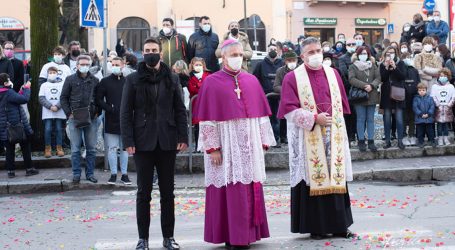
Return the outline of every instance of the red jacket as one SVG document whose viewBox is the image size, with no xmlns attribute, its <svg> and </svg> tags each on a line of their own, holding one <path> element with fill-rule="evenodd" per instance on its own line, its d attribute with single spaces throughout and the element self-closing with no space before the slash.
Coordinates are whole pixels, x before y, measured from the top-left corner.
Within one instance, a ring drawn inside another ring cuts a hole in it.
<svg viewBox="0 0 455 250">
<path fill-rule="evenodd" d="M 190 98 L 191 98 L 199 93 L 198 92 L 201 87 L 203 82 L 208 75 L 210 75 L 210 72 L 204 71 L 201 79 L 199 79 L 195 76 L 193 72 L 190 74 L 190 78 L 188 82 L 188 90 L 190 94 Z"/>
</svg>

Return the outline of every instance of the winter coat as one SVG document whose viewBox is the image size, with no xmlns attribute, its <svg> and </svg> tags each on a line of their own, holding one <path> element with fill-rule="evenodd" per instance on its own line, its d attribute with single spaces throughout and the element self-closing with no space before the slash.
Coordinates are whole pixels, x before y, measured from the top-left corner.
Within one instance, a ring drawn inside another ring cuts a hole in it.
<svg viewBox="0 0 455 250">
<path fill-rule="evenodd" d="M 350 78 L 349 77 L 349 68 L 352 63 L 352 59 L 353 53 L 346 52 L 345 54 L 338 59 L 338 69 L 340 70 L 341 74 L 345 76 L 346 79 Z"/>
<path fill-rule="evenodd" d="M 194 71 L 190 73 L 190 78 L 188 82 L 188 90 L 190 94 L 190 98 L 191 98 L 198 94 L 199 91 L 206 77 L 210 75 L 210 72 L 204 71 L 200 80 L 194 75 Z M 197 101 L 196 103 L 197 96 L 192 102 L 192 108 L 193 110 L 197 110 Z M 193 116 L 192 119 L 192 124 L 198 124 L 199 121 Z"/>
<path fill-rule="evenodd" d="M 78 70 L 75 74 L 71 75 L 66 78 L 63 86 L 61 95 L 60 99 L 61 105 L 67 117 L 68 117 L 72 114 L 72 110 L 77 108 L 90 107 L 91 118 L 94 119 L 98 113 L 96 102 L 96 88 L 99 82 L 98 78 L 97 78 L 88 72 L 86 78 L 82 78 Z"/>
<path fill-rule="evenodd" d="M 9 76 L 11 81 L 14 83 L 14 70 L 13 66 L 11 62 L 8 58 L 4 57 L 1 57 L 0 60 L 0 73 L 7 73 Z"/>
<path fill-rule="evenodd" d="M 161 63 L 159 73 L 153 75 L 157 76 L 161 75 L 164 77 L 157 83 L 150 82 L 147 76 L 149 73 L 147 67 L 143 61 L 138 66 L 138 71 L 127 76 L 123 91 L 120 115 L 121 134 L 124 147 L 135 147 L 137 151 L 154 151 L 158 146 L 161 150 L 168 151 L 175 151 L 177 147 L 177 143 L 188 143 L 188 129 L 186 109 L 182 97 L 182 89 L 177 75 L 171 72 L 170 68 L 165 63 Z M 154 105 L 146 107 L 146 96 L 143 92 L 144 88 L 155 88 L 155 93 L 152 89 L 151 97 Z"/>
<path fill-rule="evenodd" d="M 349 81 L 350 85 L 358 88 L 363 89 L 368 85 L 372 86 L 372 91 L 369 92 L 368 100 L 363 102 L 356 103 L 356 105 L 360 105 L 364 106 L 369 105 L 376 105 L 379 100 L 379 94 L 378 89 L 381 83 L 381 77 L 379 69 L 376 65 L 374 57 L 370 57 L 370 61 L 372 64 L 371 68 L 363 71 L 359 69 L 356 63 L 358 60 L 357 54 L 353 53 L 352 60 L 353 64 L 349 68 Z"/>
<path fill-rule="evenodd" d="M 284 78 L 286 74 L 292 71 L 286 66 L 288 65 L 285 65 L 281 67 L 276 71 L 276 74 L 273 86 L 273 92 L 280 94 L 281 94 L 282 83 Z"/>
<path fill-rule="evenodd" d="M 428 53 L 424 52 L 415 56 L 414 61 L 414 66 L 419 72 L 421 82 L 427 84 L 428 88 L 428 92 L 431 92 L 431 88 L 437 81 L 439 75 L 439 71 L 442 67 L 440 57 L 433 53 Z"/>
<path fill-rule="evenodd" d="M 404 82 L 406 78 L 406 66 L 404 62 L 400 60 L 396 62 L 396 68 L 392 70 L 386 69 L 383 63 L 380 66 L 380 71 L 381 79 L 382 83 L 381 88 L 380 109 L 397 109 L 395 108 L 405 109 L 406 105 L 406 101 L 396 101 L 390 98 L 391 90 L 391 86 L 394 86 L 404 88 L 405 86 Z"/>
<path fill-rule="evenodd" d="M 7 122 L 13 125 L 15 125 L 22 122 L 26 135 L 29 136 L 33 134 L 33 131 L 30 125 L 24 110 L 21 106 L 22 104 L 26 104 L 29 100 L 31 92 L 29 88 L 24 88 L 19 94 L 10 88 L 2 87 L 4 88 L 0 88 L 0 141 L 8 141 L 7 128 Z"/>
<path fill-rule="evenodd" d="M 274 82 L 275 79 L 277 70 L 284 65 L 284 61 L 280 58 L 277 57 L 272 63 L 271 59 L 267 56 L 266 58 L 257 64 L 253 72 L 253 73 L 259 81 L 266 95 L 267 94 L 274 91 L 273 90 Z"/>
<path fill-rule="evenodd" d="M 171 67 L 175 64 L 176 61 L 181 60 L 186 60 L 186 51 L 188 46 L 187 44 L 186 37 L 182 34 L 180 34 L 174 30 L 170 36 L 165 35 L 162 29 L 159 34 L 159 38 L 162 46 L 163 60 L 164 63 Z"/>
<path fill-rule="evenodd" d="M 439 38 L 439 44 L 446 44 L 447 38 L 448 38 L 449 28 L 448 24 L 444 21 L 441 20 L 438 24 L 434 21 L 429 22 L 427 25 L 426 30 L 426 34 L 429 35 L 437 35 Z"/>
<path fill-rule="evenodd" d="M 412 105 L 415 118 L 415 124 L 432 123 L 434 123 L 435 106 L 433 98 L 429 95 L 427 94 L 424 96 L 416 95 L 413 99 L 413 105 Z M 423 118 L 421 117 L 425 114 L 429 114 L 428 118 Z"/>
<path fill-rule="evenodd" d="M 410 37 L 410 39 L 415 38 L 417 42 L 422 42 L 424 37 L 426 36 L 426 26 L 423 22 L 419 25 L 414 24 L 411 24 L 411 27 L 409 31 Z"/>
<path fill-rule="evenodd" d="M 454 121 L 454 117 L 452 109 L 455 103 L 455 87 L 449 83 L 443 85 L 438 82 L 438 84 L 433 85 L 430 95 L 433 99 L 435 103 L 436 108 L 435 117 L 436 122 L 443 123 L 452 122 Z"/>
<path fill-rule="evenodd" d="M 239 31 L 239 36 L 238 41 L 242 44 L 244 53 L 243 55 L 243 59 L 242 68 L 247 71 L 248 69 L 248 60 L 250 60 L 251 59 L 253 55 L 253 51 L 250 45 L 248 36 L 246 33 Z M 215 52 L 217 58 L 221 58 L 222 57 L 221 52 L 221 47 L 224 42 L 224 41 L 229 39 L 230 32 L 227 32 L 224 36 L 222 41 L 220 42 L 216 51 Z"/>
<path fill-rule="evenodd" d="M 406 66 L 406 76 L 405 80 L 406 98 L 406 109 L 412 109 L 413 103 L 413 97 L 418 94 L 417 93 L 417 86 L 420 82 L 420 79 L 419 74 L 417 69 L 416 69 L 412 66 Z"/>
<path fill-rule="evenodd" d="M 406 32 L 407 31 L 403 31 L 401 34 L 400 40 L 400 44 L 403 43 L 409 43 L 410 39 L 411 39 L 411 35 L 410 31 Z"/>
<path fill-rule="evenodd" d="M 99 107 L 105 111 L 105 132 L 111 134 L 120 134 L 120 111 L 123 89 L 125 81 L 125 77 L 112 74 L 106 77 L 101 80 L 96 90 L 96 102 Z"/>
<path fill-rule="evenodd" d="M 218 59 L 215 54 L 216 49 L 217 49 L 219 44 L 219 40 L 218 35 L 211 30 L 207 33 L 200 29 L 191 35 L 188 42 L 187 61 L 190 62 L 192 58 L 197 57 L 204 58 L 207 67 L 210 71 L 214 72 L 219 71 L 220 67 L 218 63 Z"/>
<path fill-rule="evenodd" d="M 21 88 L 24 83 L 25 68 L 23 63 L 21 60 L 14 58 L 10 59 L 11 62 L 13 67 L 14 77 L 13 76 L 14 80 L 13 82 L 14 84 L 13 89 L 17 92 L 19 92 Z"/>
</svg>

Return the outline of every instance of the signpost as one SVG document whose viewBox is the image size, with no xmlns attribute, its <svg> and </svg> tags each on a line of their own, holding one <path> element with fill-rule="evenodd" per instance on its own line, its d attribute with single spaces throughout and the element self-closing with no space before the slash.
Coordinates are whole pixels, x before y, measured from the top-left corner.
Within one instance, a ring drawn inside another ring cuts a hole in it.
<svg viewBox="0 0 455 250">
<path fill-rule="evenodd" d="M 435 6 L 436 5 L 435 0 L 425 0 L 424 3 L 424 8 L 430 12 L 432 12 L 434 10 Z"/>
<path fill-rule="evenodd" d="M 359 26 L 385 26 L 387 23 L 386 19 L 384 18 L 355 18 L 355 24 Z"/>
<path fill-rule="evenodd" d="M 388 26 L 387 31 L 388 29 L 388 34 L 393 34 L 394 32 L 394 24 L 392 23 L 390 24 L 388 24 Z"/>
<path fill-rule="evenodd" d="M 304 25 L 322 25 L 326 26 L 333 25 L 337 25 L 337 18 L 326 18 L 310 17 L 306 17 L 308 18 L 304 18 L 303 21 Z"/>
</svg>

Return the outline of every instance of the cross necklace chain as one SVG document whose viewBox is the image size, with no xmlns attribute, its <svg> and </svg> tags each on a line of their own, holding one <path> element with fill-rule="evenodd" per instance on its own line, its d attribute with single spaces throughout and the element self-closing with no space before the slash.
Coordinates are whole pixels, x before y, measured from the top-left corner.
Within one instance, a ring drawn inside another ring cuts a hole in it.
<svg viewBox="0 0 455 250">
<path fill-rule="evenodd" d="M 228 72 L 223 69 L 222 70 L 222 71 L 231 76 L 234 78 L 236 87 L 234 90 L 234 91 L 237 95 L 237 98 L 240 100 L 242 90 L 239 87 L 238 77 L 241 72 L 240 72 L 235 75 L 232 74 Z"/>
</svg>

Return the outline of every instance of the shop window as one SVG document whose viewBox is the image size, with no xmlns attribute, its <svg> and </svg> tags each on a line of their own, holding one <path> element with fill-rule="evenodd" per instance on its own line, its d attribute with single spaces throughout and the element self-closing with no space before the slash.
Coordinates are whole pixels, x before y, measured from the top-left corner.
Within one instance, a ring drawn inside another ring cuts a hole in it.
<svg viewBox="0 0 455 250">
<path fill-rule="evenodd" d="M 335 29 L 333 28 L 305 28 L 304 33 L 305 33 L 305 37 L 315 37 L 320 39 L 321 43 L 325 41 L 328 41 L 333 44 L 335 43 Z"/>
<path fill-rule="evenodd" d="M 365 43 L 372 46 L 376 43 L 381 43 L 384 37 L 384 30 L 382 29 L 377 29 L 358 28 L 356 29 L 356 33 L 358 33 L 363 34 Z"/>
<path fill-rule="evenodd" d="M 0 44 L 2 44 L 6 41 L 12 41 L 15 45 L 15 49 L 18 50 L 23 50 L 24 48 L 24 30 L 0 30 Z"/>
<path fill-rule="evenodd" d="M 123 19 L 118 23 L 117 28 L 117 38 L 123 39 L 124 43 L 129 51 L 133 51 L 136 54 L 141 52 L 143 48 L 143 43 L 150 35 L 150 27 L 149 23 L 145 20 L 141 18 L 137 17 L 128 17 Z"/>
<path fill-rule="evenodd" d="M 239 22 L 240 26 L 240 30 L 244 32 L 246 27 L 248 37 L 249 37 L 250 46 L 251 46 L 253 50 L 262 51 L 266 51 L 267 44 L 266 43 L 266 30 L 264 22 L 263 23 L 259 15 L 253 15 L 249 17 L 250 18 L 240 20 Z"/>
</svg>

